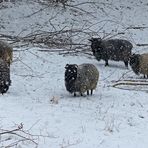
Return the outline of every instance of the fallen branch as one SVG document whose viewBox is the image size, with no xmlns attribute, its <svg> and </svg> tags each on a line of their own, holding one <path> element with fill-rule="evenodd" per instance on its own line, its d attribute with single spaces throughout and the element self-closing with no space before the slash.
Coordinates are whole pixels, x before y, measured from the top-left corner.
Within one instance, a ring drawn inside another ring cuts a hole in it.
<svg viewBox="0 0 148 148">
<path fill-rule="evenodd" d="M 36 146 L 37 148 L 38 144 L 35 140 L 36 140 L 36 137 L 28 133 L 24 132 L 23 128 L 23 124 L 21 123 L 17 128 L 10 130 L 4 129 L 0 129 L 0 131 L 3 131 L 1 132 L 0 133 L 1 138 L 0 140 L 0 144 L 4 146 L 2 147 L 11 147 L 18 146 L 18 144 L 29 141 Z M 8 141 L 9 139 L 9 144 L 5 141 Z"/>
<path fill-rule="evenodd" d="M 135 85 L 133 86 L 141 85 L 145 86 L 146 84 L 148 87 L 148 83 L 134 82 L 121 82 L 117 83 L 111 86 L 114 87 L 121 85 Z"/>
<path fill-rule="evenodd" d="M 148 44 L 136 44 L 136 46 L 148 46 Z"/>
<path fill-rule="evenodd" d="M 138 26 L 134 26 L 132 27 L 133 26 L 126 28 L 128 29 L 144 29 L 148 28 L 148 27 Z"/>
<path fill-rule="evenodd" d="M 122 80 L 112 81 L 113 83 L 117 83 L 122 81 L 125 82 L 139 82 L 140 83 L 145 82 L 146 83 L 147 82 L 148 84 L 148 80 L 146 79 L 126 79 Z"/>
<path fill-rule="evenodd" d="M 23 124 L 21 123 L 16 129 L 10 130 L 2 130 L 5 132 L 1 132 L 0 135 L 0 136 L 6 134 L 8 134 L 9 132 L 9 134 L 20 130 L 23 129 Z"/>
<path fill-rule="evenodd" d="M 132 86 L 138 87 L 138 89 L 139 90 L 142 91 L 147 91 L 144 89 L 144 87 L 145 85 L 147 89 L 148 83 L 148 81 L 144 80 L 119 80 L 117 81 L 111 81 L 116 84 L 111 85 L 112 87 L 120 89 L 129 90 L 137 90 L 137 89 L 133 89 L 134 88 L 131 89 L 129 86 Z M 121 87 L 123 86 L 127 86 L 129 87 L 123 88 Z M 143 89 L 143 90 L 142 89 L 141 87 L 139 87 L 137 86 L 143 86 Z"/>
<path fill-rule="evenodd" d="M 20 43 L 22 43 L 22 45 L 27 43 L 27 45 L 30 44 L 39 44 L 44 46 L 45 45 L 49 47 L 58 47 L 73 46 L 88 46 L 88 45 L 81 43 L 74 43 L 72 40 L 74 36 L 78 36 L 80 34 L 84 34 L 88 35 L 91 33 L 83 31 L 83 27 L 82 29 L 75 29 L 63 30 L 64 28 L 62 30 L 50 32 L 41 31 L 37 31 L 27 35 L 24 37 L 18 36 L 14 36 L 10 35 L 0 34 L 0 38 L 2 39 L 6 39 L 10 41 L 14 46 L 15 48 L 15 43 L 17 47 L 18 45 L 18 43 L 21 47 Z"/>
</svg>

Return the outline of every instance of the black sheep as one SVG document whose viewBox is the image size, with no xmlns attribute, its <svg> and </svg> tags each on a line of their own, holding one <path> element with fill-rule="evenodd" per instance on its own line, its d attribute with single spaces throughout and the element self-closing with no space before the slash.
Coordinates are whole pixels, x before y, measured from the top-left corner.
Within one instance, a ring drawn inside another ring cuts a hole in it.
<svg viewBox="0 0 148 148">
<path fill-rule="evenodd" d="M 65 67 L 65 84 L 67 91 L 71 92 L 69 93 L 74 93 L 74 96 L 76 96 L 76 92 L 80 93 L 81 97 L 86 91 L 88 96 L 89 94 L 89 89 L 91 92 L 91 96 L 93 93 L 93 91 L 97 86 L 98 81 L 99 77 L 99 72 L 96 67 L 93 64 L 85 63 L 80 65 L 74 64 L 67 64 Z"/>
<path fill-rule="evenodd" d="M 10 84 L 11 86 L 10 73 L 10 68 L 8 64 L 6 63 L 7 62 L 2 59 L 0 59 L 0 93 L 3 94 L 7 92 L 8 91 Z"/>
<path fill-rule="evenodd" d="M 133 47 L 133 46 L 129 41 L 121 39 L 116 39 L 104 40 L 100 38 L 92 38 L 88 40 L 91 41 L 91 47 L 93 54 L 99 62 L 101 59 L 105 61 L 105 66 L 106 66 L 110 65 L 108 64 L 108 60 L 120 61 L 124 61 L 126 67 L 128 67 L 128 62 L 131 55 L 131 51 Z"/>
</svg>

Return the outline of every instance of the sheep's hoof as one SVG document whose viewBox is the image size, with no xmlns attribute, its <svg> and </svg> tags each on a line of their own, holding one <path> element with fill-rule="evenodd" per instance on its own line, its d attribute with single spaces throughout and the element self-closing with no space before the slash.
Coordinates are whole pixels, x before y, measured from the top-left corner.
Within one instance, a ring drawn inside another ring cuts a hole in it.
<svg viewBox="0 0 148 148">
<path fill-rule="evenodd" d="M 106 62 L 105 67 L 110 65 L 107 63 Z"/>
<path fill-rule="evenodd" d="M 89 90 L 87 90 L 87 95 L 89 95 Z"/>
<path fill-rule="evenodd" d="M 91 96 L 93 94 L 93 90 L 91 90 Z"/>
<path fill-rule="evenodd" d="M 76 93 L 74 93 L 74 97 L 76 97 Z"/>
</svg>

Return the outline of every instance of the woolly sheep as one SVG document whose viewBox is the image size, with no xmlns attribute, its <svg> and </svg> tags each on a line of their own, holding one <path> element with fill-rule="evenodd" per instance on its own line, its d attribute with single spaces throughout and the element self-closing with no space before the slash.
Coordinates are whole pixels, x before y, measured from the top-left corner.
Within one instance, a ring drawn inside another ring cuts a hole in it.
<svg viewBox="0 0 148 148">
<path fill-rule="evenodd" d="M 10 67 L 11 62 L 12 64 L 13 53 L 13 49 L 7 42 L 1 41 L 0 42 L 0 58 L 2 58 L 5 62 L 6 60 L 6 62 Z"/>
<path fill-rule="evenodd" d="M 133 46 L 129 41 L 121 39 L 116 39 L 104 40 L 100 38 L 92 38 L 88 40 L 91 41 L 91 47 L 93 54 L 99 62 L 102 58 L 105 62 L 105 66 L 106 66 L 110 65 L 108 64 L 108 60 L 120 61 L 124 61 L 125 66 L 128 67 L 128 64 L 129 58 L 131 55 L 131 51 L 133 47 Z"/>
<path fill-rule="evenodd" d="M 143 74 L 145 79 L 146 76 L 148 79 L 148 53 L 144 53 L 144 54 L 139 55 L 141 54 L 133 54 L 130 58 L 130 65 L 135 74 L 140 75 L 138 74 Z"/>
<path fill-rule="evenodd" d="M 92 64 L 85 63 L 80 65 L 74 64 L 67 64 L 65 67 L 65 84 L 67 91 L 71 92 L 69 93 L 74 93 L 74 96 L 76 96 L 76 92 L 80 93 L 81 97 L 87 90 L 87 95 L 89 95 L 89 90 L 91 90 L 91 96 L 93 93 L 93 91 L 96 87 L 98 82 L 99 76 L 99 72 L 96 67 Z"/>
<path fill-rule="evenodd" d="M 10 84 L 11 86 L 10 73 L 10 68 L 6 62 L 2 59 L 0 59 L 0 93 L 3 94 L 7 92 L 9 88 Z"/>
</svg>

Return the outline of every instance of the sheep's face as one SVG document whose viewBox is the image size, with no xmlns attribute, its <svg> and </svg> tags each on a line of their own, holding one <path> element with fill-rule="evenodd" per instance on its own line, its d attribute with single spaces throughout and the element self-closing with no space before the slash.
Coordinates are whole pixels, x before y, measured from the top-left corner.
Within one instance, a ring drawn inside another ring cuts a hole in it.
<svg viewBox="0 0 148 148">
<path fill-rule="evenodd" d="M 97 59 L 99 62 L 101 60 L 102 48 L 101 47 L 102 39 L 100 38 L 92 38 L 88 40 L 91 41 L 91 47 L 93 54 Z"/>
<path fill-rule="evenodd" d="M 139 74 L 139 67 L 140 69 L 139 65 L 139 61 L 140 63 L 139 59 L 140 55 L 138 54 L 133 54 L 130 58 L 129 63 L 133 70 L 136 74 Z"/>
<path fill-rule="evenodd" d="M 8 81 L 1 81 L 0 86 L 0 93 L 3 94 L 7 92 L 9 88 L 9 87 L 11 84 L 11 80 L 6 80 Z"/>
<path fill-rule="evenodd" d="M 130 61 L 129 62 L 131 66 L 133 65 L 137 65 L 139 61 L 139 55 L 138 54 L 134 54 L 130 57 Z"/>
<path fill-rule="evenodd" d="M 74 82 L 76 80 L 77 76 L 77 71 L 78 65 L 74 64 L 66 64 L 65 69 L 66 69 L 65 72 L 65 81 L 70 82 Z"/>
<path fill-rule="evenodd" d="M 78 65 L 74 64 L 67 64 L 65 67 L 65 84 L 67 91 L 69 91 L 71 93 L 75 92 L 75 85 L 74 84 L 77 78 L 77 71 Z"/>
<path fill-rule="evenodd" d="M 100 43 L 101 45 L 102 39 L 100 38 L 92 38 L 88 40 L 92 43 L 91 44 L 92 52 L 95 52 L 96 49 L 100 48 Z"/>
</svg>

